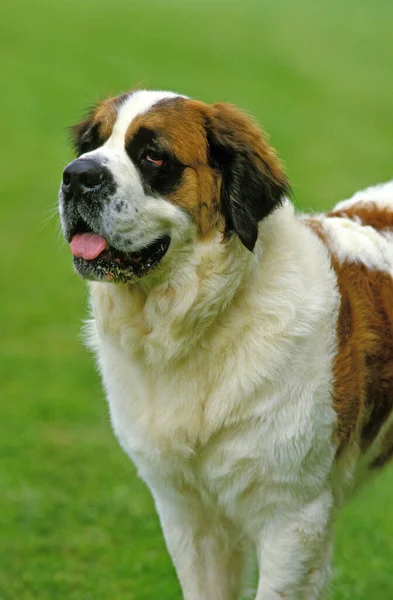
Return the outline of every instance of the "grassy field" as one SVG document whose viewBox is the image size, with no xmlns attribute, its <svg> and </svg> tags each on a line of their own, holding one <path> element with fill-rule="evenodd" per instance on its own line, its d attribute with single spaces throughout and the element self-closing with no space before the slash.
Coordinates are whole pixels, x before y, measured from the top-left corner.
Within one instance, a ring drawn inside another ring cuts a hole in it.
<svg viewBox="0 0 393 600">
<path fill-rule="evenodd" d="M 230 100 L 253 112 L 265 126 L 287 166 L 298 209 L 323 208 L 361 187 L 393 177 L 393 3 L 389 0 L 323 0 L 319 2 L 284 0 L 221 2 L 102 0 L 15 0 L 2 8 L 0 44 L 3 58 L 1 128 L 1 272 L 0 537 L 0 600 L 121 600 L 180 599 L 180 592 L 165 548 L 149 494 L 115 440 L 108 421 L 107 408 L 92 358 L 83 349 L 79 333 L 85 313 L 85 285 L 72 272 L 70 253 L 59 235 L 56 217 L 50 220 L 62 169 L 70 157 L 65 131 L 97 97 L 120 92 L 138 83 L 149 87 L 173 89 L 207 101 Z M 331 600 L 390 600 L 393 596 L 393 473 L 391 469 L 348 506 L 339 523 Z"/>
</svg>

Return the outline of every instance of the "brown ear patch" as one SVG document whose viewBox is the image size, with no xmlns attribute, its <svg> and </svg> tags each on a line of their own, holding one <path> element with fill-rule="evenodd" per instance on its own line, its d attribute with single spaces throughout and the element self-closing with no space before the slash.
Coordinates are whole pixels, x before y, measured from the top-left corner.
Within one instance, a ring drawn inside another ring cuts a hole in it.
<svg viewBox="0 0 393 600">
<path fill-rule="evenodd" d="M 93 150 L 106 142 L 110 137 L 117 117 L 118 111 L 122 103 L 128 98 L 129 94 L 124 94 L 119 96 L 108 99 L 97 104 L 89 111 L 87 116 L 84 120 L 70 128 L 74 146 L 78 155 Z"/>
<path fill-rule="evenodd" d="M 223 103 L 215 103 L 210 108 L 209 115 L 212 120 L 212 124 L 217 143 L 224 147 L 230 146 L 239 152 L 244 152 L 249 153 L 250 157 L 256 161 L 264 176 L 275 186 L 282 188 L 288 188 L 288 181 L 285 175 L 281 161 L 280 161 L 274 148 L 269 144 L 267 135 L 252 117 L 231 104 Z"/>
<path fill-rule="evenodd" d="M 258 236 L 258 223 L 281 205 L 285 195 L 289 194 L 289 185 L 281 164 L 274 150 L 267 141 L 266 137 L 254 120 L 234 106 L 223 103 L 217 103 L 208 108 L 207 117 L 207 130 L 210 160 L 221 176 L 221 210 L 225 219 L 225 229 L 227 234 L 235 232 L 245 247 L 252 252 Z"/>
<path fill-rule="evenodd" d="M 106 140 L 110 137 L 117 117 L 118 111 L 122 103 L 128 98 L 128 94 L 124 94 L 124 95 L 111 98 L 99 104 L 95 110 L 92 119 L 92 123 L 98 125 L 101 136 Z"/>
</svg>

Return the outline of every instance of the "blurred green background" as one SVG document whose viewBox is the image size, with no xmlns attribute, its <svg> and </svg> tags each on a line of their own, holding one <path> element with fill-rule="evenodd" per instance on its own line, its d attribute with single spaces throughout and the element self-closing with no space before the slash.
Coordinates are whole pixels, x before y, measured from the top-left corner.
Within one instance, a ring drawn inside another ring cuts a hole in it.
<svg viewBox="0 0 393 600">
<path fill-rule="evenodd" d="M 0 600 L 115 600 L 180 599 L 180 592 L 165 548 L 150 496 L 111 433 L 105 401 L 92 357 L 83 349 L 79 332 L 85 313 L 85 284 L 73 274 L 69 251 L 59 234 L 57 217 L 53 215 L 61 171 L 71 157 L 64 128 L 79 119 L 85 107 L 105 95 L 118 93 L 138 84 L 154 88 L 175 90 L 206 101 L 231 101 L 254 113 L 267 130 L 287 167 L 298 209 L 326 208 L 358 189 L 393 177 L 393 4 L 391 0 L 308 0 L 225 1 L 41 0 L 15 0 L 2 6 L 0 43 L 3 62 L 1 84 L 1 272 L 0 537 Z M 393 598 L 393 472 L 388 470 L 345 510 L 339 522 L 331 600 L 388 600 Z"/>
</svg>

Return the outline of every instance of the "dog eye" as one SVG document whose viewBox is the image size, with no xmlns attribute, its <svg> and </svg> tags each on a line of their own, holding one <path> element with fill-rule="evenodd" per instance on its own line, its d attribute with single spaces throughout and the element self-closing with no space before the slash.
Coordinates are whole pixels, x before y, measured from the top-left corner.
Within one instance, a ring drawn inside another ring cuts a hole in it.
<svg viewBox="0 0 393 600">
<path fill-rule="evenodd" d="M 153 151 L 149 151 L 145 156 L 145 160 L 151 163 L 157 167 L 161 167 L 163 165 L 164 161 L 164 160 L 161 155 L 157 152 Z"/>
</svg>

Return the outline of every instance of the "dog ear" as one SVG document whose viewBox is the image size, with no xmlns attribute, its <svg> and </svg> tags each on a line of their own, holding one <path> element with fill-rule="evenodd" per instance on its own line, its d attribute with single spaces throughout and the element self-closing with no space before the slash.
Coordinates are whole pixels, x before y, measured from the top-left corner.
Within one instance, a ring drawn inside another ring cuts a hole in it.
<svg viewBox="0 0 393 600">
<path fill-rule="evenodd" d="M 207 138 L 209 149 L 209 156 L 212 166 L 221 173 L 221 207 L 226 223 L 225 233 L 235 232 L 248 250 L 253 251 L 258 235 L 258 223 L 280 205 L 285 194 L 289 193 L 289 185 L 275 152 L 269 145 L 258 126 L 252 119 L 236 108 L 226 103 L 211 104 L 207 125 Z"/>
<path fill-rule="evenodd" d="M 89 113 L 86 118 L 80 122 L 68 128 L 71 145 L 77 157 L 81 156 L 84 153 L 90 151 L 93 147 L 99 145 L 99 130 L 97 125 L 93 124 L 92 118 Z"/>
<path fill-rule="evenodd" d="M 68 129 L 70 137 L 70 141 L 76 155 L 78 157 L 87 152 L 94 150 L 103 144 L 109 135 L 107 131 L 105 136 L 104 134 L 103 127 L 100 123 L 100 113 L 108 120 L 114 121 L 115 117 L 115 113 L 112 104 L 116 103 L 113 98 L 107 101 L 98 103 L 87 108 L 84 119 L 76 124 L 69 127 Z M 115 101 L 120 102 L 121 97 Z M 108 119 L 108 113 L 110 116 Z"/>
<path fill-rule="evenodd" d="M 124 94 L 104 100 L 92 105 L 86 110 L 84 119 L 75 125 L 69 127 L 70 140 L 75 152 L 78 157 L 87 152 L 93 151 L 105 143 L 110 136 L 120 107 L 129 97 L 130 93 L 122 93 Z"/>
</svg>

